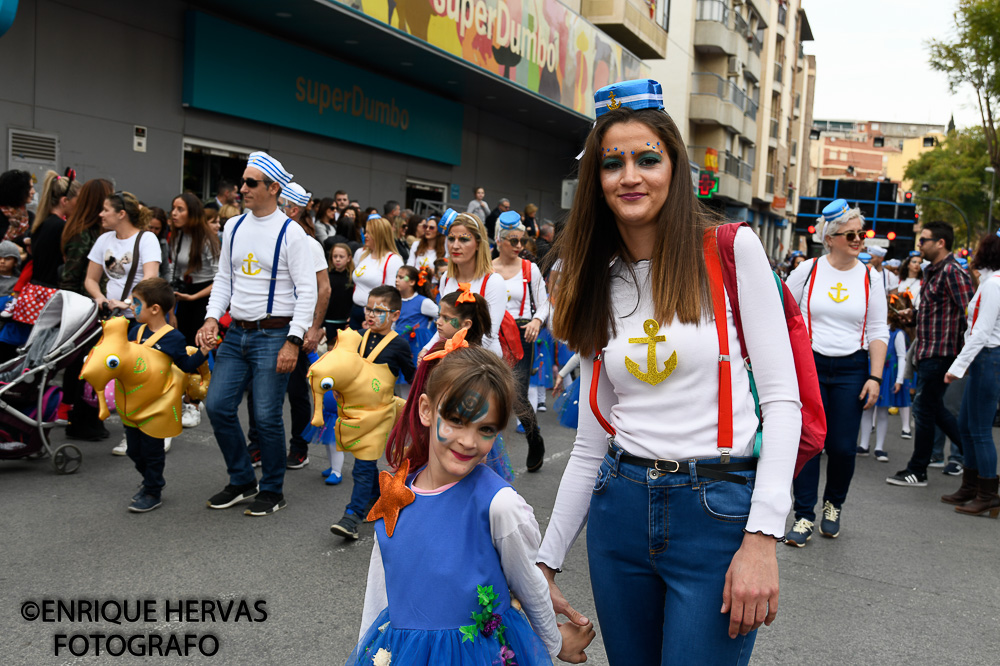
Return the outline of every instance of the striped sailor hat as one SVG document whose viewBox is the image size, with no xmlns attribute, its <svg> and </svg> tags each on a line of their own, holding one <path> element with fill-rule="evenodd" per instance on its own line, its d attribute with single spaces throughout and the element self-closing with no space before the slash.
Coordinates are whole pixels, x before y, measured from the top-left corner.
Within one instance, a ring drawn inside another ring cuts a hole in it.
<svg viewBox="0 0 1000 666">
<path fill-rule="evenodd" d="M 247 166 L 256 168 L 263 172 L 267 177 L 276 182 L 284 188 L 291 182 L 293 175 L 287 172 L 279 161 L 262 151 L 257 151 L 250 154 L 248 161 Z"/>
<path fill-rule="evenodd" d="M 850 207 L 845 199 L 836 199 L 825 207 L 823 208 L 822 213 L 823 218 L 828 221 L 833 220 L 850 211 Z"/>
<path fill-rule="evenodd" d="M 507 230 L 515 228 L 521 224 L 521 215 L 516 211 L 507 211 L 502 213 L 498 217 L 498 223 L 501 228 Z"/>
<path fill-rule="evenodd" d="M 367 221 L 370 221 L 374 219 L 380 219 L 382 216 L 376 212 L 372 212 L 367 218 Z"/>
<path fill-rule="evenodd" d="M 300 206 L 307 206 L 312 197 L 311 193 L 306 192 L 302 186 L 296 183 L 289 183 L 281 190 L 281 197 L 286 199 Z"/>
<path fill-rule="evenodd" d="M 438 226 L 439 232 L 443 235 L 447 235 L 458 214 L 454 209 L 447 208 L 438 221 Z"/>
<path fill-rule="evenodd" d="M 664 109 L 662 90 L 661 86 L 657 81 L 649 79 L 637 79 L 612 84 L 604 87 L 595 92 L 595 115 L 599 117 L 610 110 L 614 110 L 624 106 L 637 110 L 649 108 L 656 109 Z"/>
</svg>

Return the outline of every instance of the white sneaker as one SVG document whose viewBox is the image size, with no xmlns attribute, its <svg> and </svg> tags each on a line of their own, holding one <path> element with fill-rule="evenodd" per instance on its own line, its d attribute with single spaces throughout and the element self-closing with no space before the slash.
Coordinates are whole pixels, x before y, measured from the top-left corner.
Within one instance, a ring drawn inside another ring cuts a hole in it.
<svg viewBox="0 0 1000 666">
<path fill-rule="evenodd" d="M 124 436 L 120 443 L 112 449 L 112 455 L 123 456 L 127 455 L 127 441 Z"/>
<path fill-rule="evenodd" d="M 181 421 L 184 428 L 192 428 L 200 425 L 201 419 L 201 413 L 198 406 L 190 404 L 184 404 Z"/>
<path fill-rule="evenodd" d="M 170 451 L 171 447 L 172 437 L 168 437 L 164 439 L 164 452 L 166 453 Z"/>
</svg>

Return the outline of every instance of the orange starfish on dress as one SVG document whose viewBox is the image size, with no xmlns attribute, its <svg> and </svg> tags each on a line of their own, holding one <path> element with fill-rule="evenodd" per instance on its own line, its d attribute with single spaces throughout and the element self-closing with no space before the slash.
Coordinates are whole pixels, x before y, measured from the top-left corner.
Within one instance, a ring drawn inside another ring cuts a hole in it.
<svg viewBox="0 0 1000 666">
<path fill-rule="evenodd" d="M 386 533 L 388 537 L 392 537 L 400 511 L 407 506 L 415 501 L 415 493 L 405 485 L 409 469 L 409 460 L 405 459 L 394 475 L 384 470 L 379 473 L 380 496 L 368 514 L 367 521 L 373 522 L 380 518 L 384 519 Z"/>
</svg>

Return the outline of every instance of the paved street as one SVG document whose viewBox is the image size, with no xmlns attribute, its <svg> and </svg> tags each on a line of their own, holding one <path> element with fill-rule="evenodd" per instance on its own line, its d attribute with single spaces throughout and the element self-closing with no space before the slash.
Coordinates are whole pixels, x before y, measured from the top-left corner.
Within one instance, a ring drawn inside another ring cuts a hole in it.
<svg viewBox="0 0 1000 666">
<path fill-rule="evenodd" d="M 372 539 L 372 527 L 365 527 L 361 541 L 349 544 L 329 533 L 328 526 L 341 515 L 350 493 L 349 472 L 342 486 L 325 487 L 318 472 L 326 466 L 323 450 L 313 446 L 310 466 L 286 473 L 287 509 L 271 517 L 249 519 L 239 510 L 209 511 L 204 501 L 226 483 L 224 467 L 206 419 L 199 428 L 185 431 L 167 457 L 164 505 L 151 514 L 130 514 L 125 509 L 139 479 L 129 460 L 109 453 L 121 430 L 112 423 L 113 440 L 83 444 L 83 468 L 73 476 L 56 476 L 48 460 L 0 463 L 0 664 L 94 663 L 112 658 L 74 657 L 65 647 L 54 657 L 55 634 L 162 634 L 182 634 L 214 635 L 219 642 L 215 663 L 341 664 L 356 641 Z M 759 634 L 753 663 L 826 664 L 995 664 L 1000 650 L 1000 576 L 997 572 L 1000 521 L 959 516 L 937 499 L 959 482 L 933 469 L 928 489 L 887 487 L 883 477 L 902 466 L 912 444 L 890 434 L 888 465 L 861 458 L 843 518 L 843 533 L 836 541 L 815 537 L 804 550 L 779 546 L 782 588 L 778 620 Z M 26 622 L 21 616 L 23 602 L 45 599 L 125 600 L 156 600 L 151 623 Z M 549 458 L 540 474 L 523 474 L 524 437 L 511 435 L 519 491 L 533 505 L 544 530 L 571 444 L 572 432 L 560 427 L 551 411 L 541 417 Z M 560 579 L 567 597 L 580 610 L 595 618 L 586 565 L 585 539 L 579 539 Z M 251 610 L 225 622 L 199 616 L 177 618 L 178 600 L 248 601 Z M 598 637 L 589 652 L 591 664 L 608 664 Z M 265 600 L 266 619 L 258 612 L 252 605 Z M 168 622 L 164 615 L 167 602 L 175 609 Z"/>
</svg>

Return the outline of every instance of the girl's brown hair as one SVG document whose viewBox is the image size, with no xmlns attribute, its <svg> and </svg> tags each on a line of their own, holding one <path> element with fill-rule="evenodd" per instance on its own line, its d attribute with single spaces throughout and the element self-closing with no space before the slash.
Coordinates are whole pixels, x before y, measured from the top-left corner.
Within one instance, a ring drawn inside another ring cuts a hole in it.
<svg viewBox="0 0 1000 666">
<path fill-rule="evenodd" d="M 190 253 L 185 276 L 198 272 L 202 267 L 202 256 L 204 247 L 207 242 L 214 257 L 218 259 L 220 252 L 220 242 L 218 236 L 210 229 L 201 200 L 190 192 L 184 192 L 174 197 L 172 202 L 181 199 L 184 203 L 187 210 L 187 225 L 178 231 L 190 233 L 191 237 Z M 171 243 L 171 253 L 174 257 L 179 250 L 181 239 L 181 233 L 172 234 Z"/>
<path fill-rule="evenodd" d="M 350 246 L 345 243 L 336 243 L 331 247 L 330 252 L 329 268 L 333 271 L 332 256 L 333 250 L 338 249 L 342 249 L 347 254 L 348 260 L 345 269 L 347 273 L 347 285 L 349 286 L 353 284 L 353 274 L 355 267 L 352 252 Z"/>
<path fill-rule="evenodd" d="M 430 281 L 425 272 L 425 281 L 422 286 L 419 284 L 420 272 L 417 268 L 409 265 L 404 265 L 397 272 L 401 271 L 405 272 L 407 276 L 413 285 L 414 292 L 426 298 L 430 298 Z"/>
<path fill-rule="evenodd" d="M 61 236 L 61 251 L 65 252 L 66 243 L 85 231 L 95 228 L 100 229 L 101 220 L 100 215 L 104 202 L 113 192 L 112 182 L 99 178 L 88 181 L 82 186 L 73 212 L 68 219 Z"/>
<path fill-rule="evenodd" d="M 676 317 L 681 323 L 696 323 L 712 312 L 708 280 L 702 245 L 704 232 L 717 223 L 695 198 L 686 149 L 677 127 L 665 112 L 653 109 L 633 110 L 624 106 L 600 116 L 585 143 L 585 152 L 579 164 L 579 182 L 571 212 L 563 232 L 555 241 L 555 254 L 563 260 L 559 288 L 555 296 L 553 331 L 556 337 L 565 340 L 572 349 L 588 354 L 604 348 L 618 330 L 612 312 L 610 263 L 614 260 L 624 262 L 635 281 L 632 257 L 620 234 L 614 217 L 603 196 L 600 175 L 603 137 L 611 126 L 621 123 L 636 122 L 644 124 L 660 138 L 670 158 L 672 173 L 667 199 L 658 216 L 650 269 L 654 316 L 661 324 L 671 322 Z"/>
<path fill-rule="evenodd" d="M 402 415 L 389 437 L 386 450 L 386 459 L 393 468 L 397 468 L 407 459 L 410 463 L 409 471 L 414 472 L 428 462 L 429 428 L 420 423 L 418 408 L 420 395 L 424 393 L 443 418 L 469 422 L 469 414 L 476 414 L 492 401 L 501 420 L 495 424 L 499 431 L 505 429 L 516 400 L 516 384 L 510 368 L 492 352 L 477 346 L 454 350 L 441 359 L 421 362 Z"/>
<path fill-rule="evenodd" d="M 445 244 L 445 236 L 441 234 L 438 228 L 436 219 L 426 221 L 427 226 L 433 226 L 435 230 L 435 236 L 433 240 L 435 253 L 437 259 L 445 258 L 446 253 Z M 422 236 L 419 241 L 416 252 L 417 257 L 427 253 L 430 244 L 425 236 Z"/>
<path fill-rule="evenodd" d="M 450 306 L 456 313 L 460 320 L 470 320 L 472 323 L 466 334 L 466 340 L 470 345 L 481 346 L 484 335 L 491 330 L 491 318 L 487 301 L 480 294 L 473 294 L 475 299 L 474 303 L 467 302 L 457 303 L 457 299 L 463 292 L 455 291 L 441 297 L 441 304 Z"/>
</svg>

